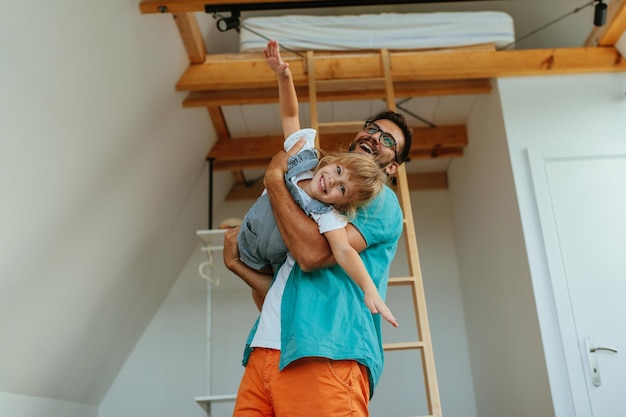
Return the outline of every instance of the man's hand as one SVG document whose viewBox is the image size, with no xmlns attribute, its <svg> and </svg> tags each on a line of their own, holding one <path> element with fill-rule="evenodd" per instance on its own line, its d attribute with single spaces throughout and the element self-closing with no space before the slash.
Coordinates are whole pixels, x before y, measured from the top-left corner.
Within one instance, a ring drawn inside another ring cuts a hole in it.
<svg viewBox="0 0 626 417">
<path fill-rule="evenodd" d="M 284 176 L 288 169 L 288 160 L 290 157 L 295 155 L 299 152 L 306 142 L 307 141 L 303 138 L 297 141 L 288 152 L 282 151 L 278 152 L 272 159 L 268 165 L 264 177 L 264 186 L 267 188 L 269 182 L 273 180 L 284 182 Z"/>
<path fill-rule="evenodd" d="M 274 40 L 270 40 L 267 45 L 264 49 L 264 53 L 268 66 L 279 76 L 284 76 L 287 70 L 288 70 L 289 64 L 283 61 L 280 55 L 280 50 L 278 42 Z"/>
<path fill-rule="evenodd" d="M 232 271 L 234 264 L 239 263 L 240 255 L 239 255 L 237 238 L 240 227 L 234 227 L 226 230 L 224 235 L 223 254 L 223 258 L 225 266 Z"/>
</svg>

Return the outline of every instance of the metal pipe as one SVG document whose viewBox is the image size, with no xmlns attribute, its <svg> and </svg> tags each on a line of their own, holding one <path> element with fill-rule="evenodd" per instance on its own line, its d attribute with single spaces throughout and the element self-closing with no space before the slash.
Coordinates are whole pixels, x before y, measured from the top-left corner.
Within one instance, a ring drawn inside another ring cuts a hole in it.
<svg viewBox="0 0 626 417">
<path fill-rule="evenodd" d="M 208 229 L 211 230 L 212 228 L 213 206 L 213 200 L 212 196 L 213 186 L 213 166 L 214 158 L 207 158 L 208 164 L 209 165 L 208 170 L 209 179 L 208 194 Z"/>
</svg>

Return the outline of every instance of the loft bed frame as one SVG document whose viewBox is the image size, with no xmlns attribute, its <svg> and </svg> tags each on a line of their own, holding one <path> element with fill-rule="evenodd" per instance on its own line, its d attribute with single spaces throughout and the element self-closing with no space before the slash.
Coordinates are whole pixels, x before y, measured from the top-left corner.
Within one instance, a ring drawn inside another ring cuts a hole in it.
<svg viewBox="0 0 626 417">
<path fill-rule="evenodd" d="M 234 145 L 221 110 L 222 105 L 274 103 L 278 101 L 274 73 L 262 70 L 264 61 L 260 54 L 239 53 L 211 55 L 207 53 L 195 13 L 204 13 L 208 8 L 247 7 L 281 8 L 296 4 L 302 7 L 311 7 L 322 2 L 313 0 L 294 2 L 283 0 L 268 0 L 261 2 L 246 0 L 143 0 L 140 4 L 141 13 L 171 13 L 176 23 L 191 64 L 177 82 L 176 90 L 190 92 L 183 102 L 183 107 L 207 107 L 219 140 L 208 156 L 213 159 L 213 170 L 235 170 L 265 167 L 283 137 L 271 138 L 276 142 L 262 148 Z M 556 49 L 512 50 L 486 50 L 482 48 L 459 48 L 455 50 L 438 51 L 390 52 L 396 98 L 455 94 L 482 94 L 491 92 L 490 80 L 497 77 L 626 71 L 626 63 L 614 46 L 626 27 L 626 2 L 614 1 L 608 5 L 607 23 L 590 34 L 585 47 Z M 318 53 L 315 64 L 316 74 L 335 79 L 378 76 L 380 72 L 380 60 L 376 51 L 348 53 Z M 419 128 L 415 137 L 420 139 L 410 155 L 411 159 L 461 156 L 463 147 L 467 142 L 464 126 L 444 126 L 433 128 Z M 300 100 L 308 101 L 306 64 L 301 56 L 285 52 L 284 59 L 289 61 Z M 345 90 L 318 94 L 319 101 L 384 98 L 384 90 L 380 88 L 366 91 Z M 322 147 L 331 145 L 337 138 L 331 133 Z M 386 3 L 418 3 L 415 1 L 391 1 Z M 246 138 L 251 143 L 259 138 Z M 362 2 L 346 2 L 350 4 L 365 4 Z"/>
<path fill-rule="evenodd" d="M 371 0 L 326 1 L 312 0 L 296 1 L 278 0 L 143 0 L 139 7 L 142 14 L 170 13 L 174 18 L 191 64 L 176 83 L 176 90 L 188 92 L 182 107 L 207 107 L 218 140 L 207 156 L 214 171 L 231 171 L 236 174 L 242 170 L 263 168 L 268 164 L 276 149 L 281 149 L 282 136 L 237 138 L 233 142 L 221 106 L 232 105 L 278 103 L 274 73 L 264 67 L 264 60 L 261 54 L 241 53 L 208 55 L 196 15 L 210 11 L 256 10 L 411 3 L 424 3 L 429 1 L 394 0 L 383 2 Z M 626 0 L 613 0 L 608 6 L 606 24 L 593 30 L 583 47 L 573 48 L 518 50 L 497 50 L 493 47 L 468 47 L 440 50 L 390 51 L 392 75 L 396 98 L 466 94 L 488 94 L 491 90 L 491 80 L 500 77 L 626 71 L 626 62 L 614 46 L 626 28 Z M 382 72 L 379 53 L 375 51 L 316 52 L 314 67 L 319 79 L 336 79 L 339 84 L 332 91 L 318 92 L 318 101 L 382 99 L 385 93 L 384 86 L 355 89 L 347 84 L 343 89 L 339 80 L 346 79 L 379 77 Z M 468 142 L 465 126 L 416 127 L 410 160 L 420 159 L 461 157 Z M 309 101 L 306 58 L 301 55 L 285 52 L 282 57 L 289 62 L 300 101 Z M 324 149 L 335 149 L 340 141 L 346 138 L 346 132 L 322 132 L 320 146 Z M 232 195 L 244 198 L 255 198 L 261 190 L 244 186 Z"/>
</svg>

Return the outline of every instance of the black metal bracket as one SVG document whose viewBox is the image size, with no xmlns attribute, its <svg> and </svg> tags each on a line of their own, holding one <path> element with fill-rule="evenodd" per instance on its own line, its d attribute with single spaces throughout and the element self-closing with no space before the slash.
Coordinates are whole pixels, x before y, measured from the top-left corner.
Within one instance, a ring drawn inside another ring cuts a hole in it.
<svg viewBox="0 0 626 417">
<path fill-rule="evenodd" d="M 339 7 L 366 6 L 396 4 L 409 4 L 430 3 L 457 2 L 460 0 L 393 0 L 389 1 L 373 0 L 320 0 L 316 1 L 299 1 L 247 3 L 209 4 L 205 5 L 205 12 L 210 14 L 218 12 L 230 11 L 234 10 L 243 11 L 273 10 L 290 9 L 327 8 Z"/>
</svg>

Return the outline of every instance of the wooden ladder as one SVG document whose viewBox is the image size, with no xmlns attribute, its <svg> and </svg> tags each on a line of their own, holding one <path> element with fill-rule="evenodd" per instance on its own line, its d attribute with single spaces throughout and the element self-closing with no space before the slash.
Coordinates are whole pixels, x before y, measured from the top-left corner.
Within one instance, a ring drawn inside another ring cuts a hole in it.
<svg viewBox="0 0 626 417">
<path fill-rule="evenodd" d="M 414 341 L 395 343 L 383 343 L 384 351 L 417 350 L 421 352 L 421 365 L 423 373 L 429 417 L 441 417 L 442 415 L 431 337 L 427 315 L 427 311 L 413 218 L 405 164 L 402 164 L 392 180 L 392 186 L 398 197 L 404 216 L 404 233 L 408 264 L 408 277 L 389 277 L 389 286 L 410 286 L 412 294 L 418 340 Z M 381 63 L 381 76 L 376 78 L 336 79 L 317 79 L 315 72 L 315 57 L 313 51 L 308 51 L 306 57 L 306 68 L 308 76 L 308 81 L 311 127 L 317 130 L 316 144 L 319 148 L 319 136 L 325 133 L 352 132 L 362 128 L 362 121 L 356 122 L 319 123 L 318 116 L 317 95 L 319 91 L 337 91 L 355 89 L 368 89 L 383 86 L 387 108 L 392 111 L 396 111 L 395 93 L 391 73 L 391 64 L 390 55 L 387 49 L 381 49 L 380 53 Z"/>
</svg>

